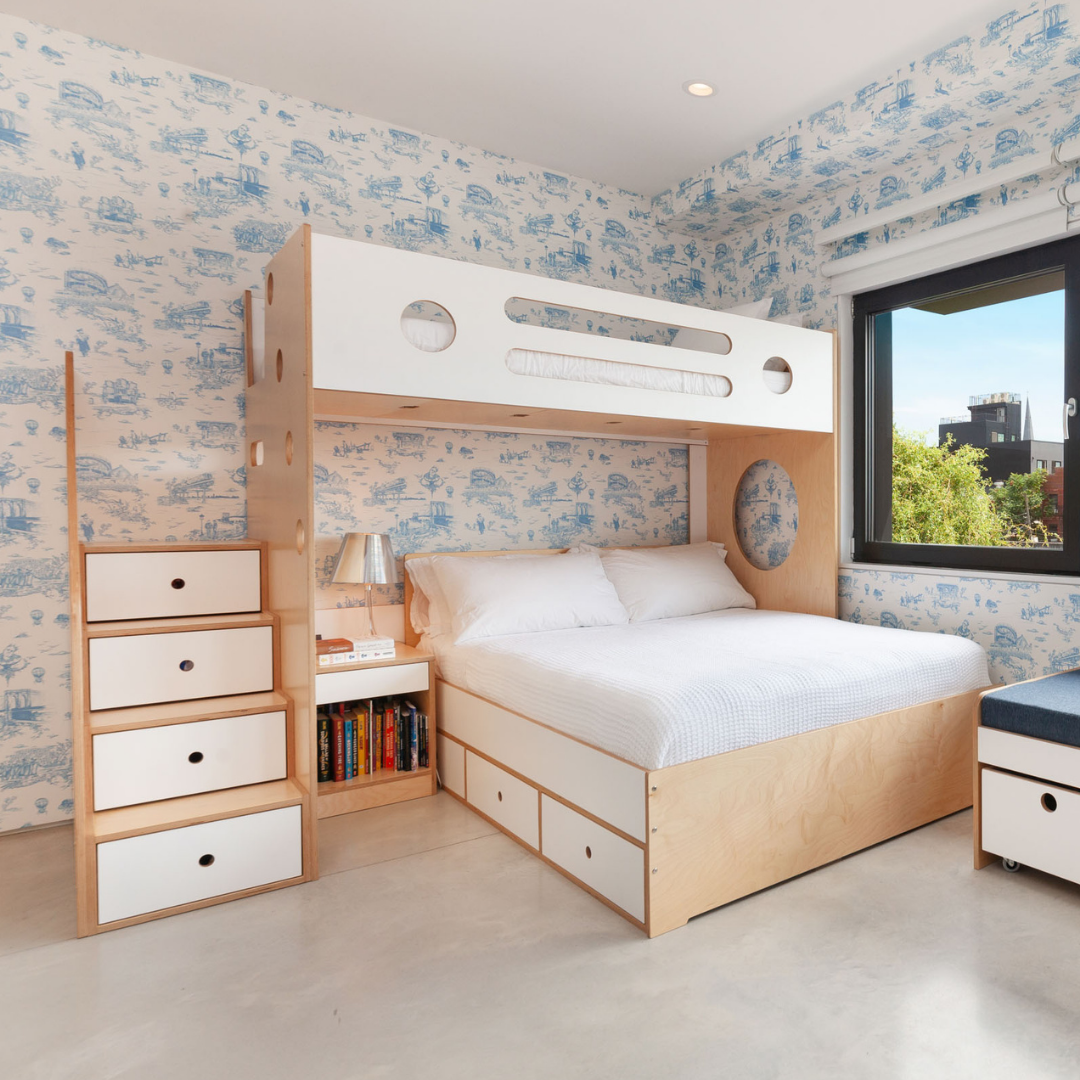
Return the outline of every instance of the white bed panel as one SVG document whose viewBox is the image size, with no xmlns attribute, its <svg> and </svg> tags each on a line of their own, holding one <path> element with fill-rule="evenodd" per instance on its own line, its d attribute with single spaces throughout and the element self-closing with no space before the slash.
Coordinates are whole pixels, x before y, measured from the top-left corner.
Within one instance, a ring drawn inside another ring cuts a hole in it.
<svg viewBox="0 0 1080 1080">
<path fill-rule="evenodd" d="M 446 737 L 440 730 L 437 734 L 437 757 L 439 778 L 443 787 L 462 798 L 465 798 L 465 751 L 461 745 Z"/>
<path fill-rule="evenodd" d="M 443 682 L 437 682 L 439 728 L 463 742 L 638 840 L 645 840 L 645 771 L 514 714 Z"/>
<path fill-rule="evenodd" d="M 313 377 L 315 388 L 463 401 L 831 432 L 833 411 L 833 341 L 828 334 L 687 305 L 313 233 L 311 250 Z M 729 378 L 733 389 L 728 398 L 704 397 L 641 388 L 580 383 L 516 375 L 504 363 L 512 349 L 691 371 Z M 545 305 L 585 308 L 687 328 L 727 334 L 732 350 L 724 355 L 511 322 L 504 312 L 505 301 L 516 296 Z M 430 352 L 411 344 L 401 326 L 406 306 L 424 300 L 443 305 L 455 322 L 455 338 L 445 350 Z M 792 382 L 787 393 L 777 394 L 767 386 L 762 365 L 776 355 L 791 366 Z"/>
<path fill-rule="evenodd" d="M 978 644 L 963 638 L 861 625 L 812 615 L 737 609 L 624 625 L 511 635 L 447 647 L 442 638 L 424 640 L 435 649 L 442 679 L 647 769 L 662 768 L 864 717 L 915 705 L 990 685 L 986 654 Z M 575 796 L 547 784 L 560 795 L 612 822 Z M 488 750 L 494 758 L 511 763 L 499 752 Z"/>
</svg>

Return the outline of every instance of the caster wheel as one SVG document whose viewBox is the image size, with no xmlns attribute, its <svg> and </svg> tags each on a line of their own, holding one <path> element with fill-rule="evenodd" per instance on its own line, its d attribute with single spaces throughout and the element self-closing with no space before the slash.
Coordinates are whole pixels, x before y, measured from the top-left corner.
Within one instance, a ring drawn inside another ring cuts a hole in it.
<svg viewBox="0 0 1080 1080">
<path fill-rule="evenodd" d="M 1005 871 L 1011 873 L 1017 873 L 1021 868 L 1021 864 L 1015 860 L 1003 859 L 1002 861 L 1002 865 Z"/>
</svg>

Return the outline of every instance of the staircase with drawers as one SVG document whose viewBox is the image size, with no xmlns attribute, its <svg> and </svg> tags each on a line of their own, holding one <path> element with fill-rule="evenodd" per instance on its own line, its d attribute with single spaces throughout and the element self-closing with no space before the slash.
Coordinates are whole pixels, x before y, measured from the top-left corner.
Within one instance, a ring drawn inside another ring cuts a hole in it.
<svg viewBox="0 0 1080 1080">
<path fill-rule="evenodd" d="M 296 774 L 297 749 L 309 735 L 295 730 L 293 702 L 279 687 L 279 618 L 265 609 L 268 555 L 264 544 L 252 542 L 223 545 L 80 546 L 72 564 L 72 662 L 78 933 L 83 936 L 308 880 L 314 877 L 314 803 L 308 777 Z"/>
</svg>

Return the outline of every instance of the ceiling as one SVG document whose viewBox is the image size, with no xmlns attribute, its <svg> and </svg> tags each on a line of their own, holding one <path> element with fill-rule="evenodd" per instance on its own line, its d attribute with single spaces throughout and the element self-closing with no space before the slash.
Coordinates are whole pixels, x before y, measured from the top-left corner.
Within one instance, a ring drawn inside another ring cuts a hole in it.
<svg viewBox="0 0 1080 1080">
<path fill-rule="evenodd" d="M 722 0 L 547 0 L 527 4 L 510 0 L 185 0 L 184 5 L 125 0 L 0 0 L 4 11 L 208 71 L 648 195 L 666 189 L 876 78 L 886 76 L 965 32 L 978 37 L 983 22 L 1007 6 L 980 0 L 906 0 L 902 5 L 875 0 L 780 0 L 736 5 Z M 709 80 L 719 91 L 709 99 L 692 99 L 681 87 L 690 79 Z"/>
</svg>

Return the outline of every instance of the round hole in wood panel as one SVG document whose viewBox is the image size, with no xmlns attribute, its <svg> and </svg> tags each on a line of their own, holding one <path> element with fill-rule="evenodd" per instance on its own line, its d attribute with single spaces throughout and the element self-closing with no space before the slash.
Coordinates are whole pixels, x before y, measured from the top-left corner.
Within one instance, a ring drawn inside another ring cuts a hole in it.
<svg viewBox="0 0 1080 1080">
<path fill-rule="evenodd" d="M 198 861 L 200 866 L 205 867 L 211 866 L 215 861 L 215 856 L 212 854 L 203 854 Z"/>
<path fill-rule="evenodd" d="M 1050 793 L 1044 793 L 1041 798 L 1041 806 L 1048 812 L 1054 812 L 1057 808 L 1057 801 L 1055 796 Z"/>
<path fill-rule="evenodd" d="M 294 443 L 293 436 L 291 431 L 287 431 L 285 439 L 285 457 L 287 465 L 291 465 L 294 453 Z"/>
<path fill-rule="evenodd" d="M 192 671 L 194 667 L 194 662 L 189 659 L 186 659 L 180 662 L 179 667 L 180 671 L 188 672 Z"/>
<path fill-rule="evenodd" d="M 792 383 L 792 372 L 790 366 L 783 358 L 775 356 L 768 359 L 763 366 L 763 379 L 767 388 L 775 394 L 782 394 L 788 391 Z"/>
<path fill-rule="evenodd" d="M 402 312 L 400 320 L 401 331 L 408 342 L 416 348 L 425 352 L 441 352 L 448 348 L 456 338 L 456 325 L 448 310 L 441 305 L 432 301 L 420 300 L 407 305 Z"/>
<path fill-rule="evenodd" d="M 204 759 L 203 752 L 195 751 L 188 755 L 188 761 L 193 764 L 201 763 Z"/>
<path fill-rule="evenodd" d="M 585 851 L 586 857 L 591 860 L 592 854 L 590 846 L 586 846 Z"/>
<path fill-rule="evenodd" d="M 795 488 L 786 470 L 774 461 L 762 459 L 755 462 L 746 469 L 737 487 L 734 510 L 736 534 L 743 553 L 752 566 L 762 570 L 776 569 L 787 559 L 796 540 L 798 528 L 798 500 Z"/>
<path fill-rule="evenodd" d="M 266 285 L 266 300 L 267 306 L 271 305 L 273 301 L 274 285 L 274 280 L 272 272 L 267 274 Z"/>
<path fill-rule="evenodd" d="M 174 590 L 180 590 L 184 588 L 186 584 L 185 578 L 173 578 L 170 584 Z"/>
<path fill-rule="evenodd" d="M 297 520 L 296 525 L 296 547 L 298 554 L 303 554 L 306 542 L 306 534 L 304 525 L 301 520 Z"/>
<path fill-rule="evenodd" d="M 279 383 L 282 381 L 283 373 L 283 356 L 282 351 L 278 348 L 276 356 L 276 378 Z"/>
<path fill-rule="evenodd" d="M 250 445 L 250 449 L 249 460 L 252 467 L 261 466 L 264 461 L 265 453 L 263 440 L 255 440 Z"/>
</svg>

